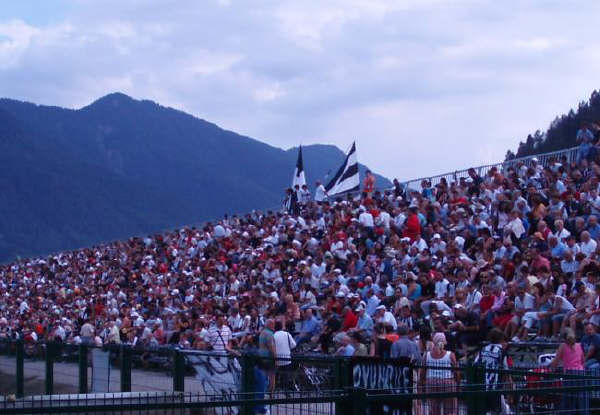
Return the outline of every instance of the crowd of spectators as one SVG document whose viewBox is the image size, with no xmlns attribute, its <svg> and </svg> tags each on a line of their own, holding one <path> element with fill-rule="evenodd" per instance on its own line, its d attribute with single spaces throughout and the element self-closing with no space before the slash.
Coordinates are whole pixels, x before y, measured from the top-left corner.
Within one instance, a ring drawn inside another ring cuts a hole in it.
<svg viewBox="0 0 600 415">
<path fill-rule="evenodd" d="M 391 357 L 410 354 L 416 358 L 434 347 L 434 339 L 461 356 L 484 339 L 492 328 L 511 341 L 556 340 L 567 328 L 582 341 L 588 365 L 600 366 L 600 336 L 595 334 L 600 322 L 599 240 L 600 236 L 600 168 L 593 151 L 588 151 L 570 163 L 566 157 L 553 159 L 542 165 L 534 158 L 504 169 L 492 168 L 481 176 L 472 168 L 466 177 L 449 183 L 445 178 L 435 185 L 424 179 L 419 190 L 405 189 L 396 179 L 392 189 L 375 190 L 373 175 L 367 176 L 367 192 L 342 198 L 329 197 L 319 182 L 316 201 L 305 188 L 286 209 L 227 216 L 215 223 L 33 259 L 0 266 L 0 337 L 96 344 L 125 343 L 144 348 L 172 345 L 180 348 L 236 352 L 251 347 L 271 349 L 269 332 L 285 356 L 292 348 L 329 354 Z"/>
</svg>

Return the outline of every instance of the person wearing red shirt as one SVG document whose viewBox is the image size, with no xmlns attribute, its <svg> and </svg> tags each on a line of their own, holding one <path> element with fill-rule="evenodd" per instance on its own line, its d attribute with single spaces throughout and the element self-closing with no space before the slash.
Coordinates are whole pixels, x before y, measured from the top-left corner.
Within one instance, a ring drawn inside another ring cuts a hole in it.
<svg viewBox="0 0 600 415">
<path fill-rule="evenodd" d="M 468 200 L 463 196 L 461 196 L 459 192 L 457 190 L 453 190 L 452 193 L 452 198 L 449 203 L 453 206 L 458 205 L 468 204 Z"/>
<path fill-rule="evenodd" d="M 539 272 L 543 271 L 550 272 L 551 270 L 550 263 L 548 259 L 543 256 L 536 249 L 536 252 L 534 258 L 532 262 L 532 267 L 534 271 L 535 272 Z"/>
<path fill-rule="evenodd" d="M 411 239 L 411 243 L 414 242 L 421 233 L 421 229 L 420 222 L 419 218 L 417 214 L 418 209 L 415 205 L 410 208 L 410 214 L 406 221 L 403 234 L 403 237 L 407 237 Z"/>
<path fill-rule="evenodd" d="M 342 328 L 343 332 L 353 328 L 357 326 L 358 320 L 357 316 L 353 312 L 350 307 L 347 306 L 343 309 L 345 309 L 345 313 Z"/>
</svg>

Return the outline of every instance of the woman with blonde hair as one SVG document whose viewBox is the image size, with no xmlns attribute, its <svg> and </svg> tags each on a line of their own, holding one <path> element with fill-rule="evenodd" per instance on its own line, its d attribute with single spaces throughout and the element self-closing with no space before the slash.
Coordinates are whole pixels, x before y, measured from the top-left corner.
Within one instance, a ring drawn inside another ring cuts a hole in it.
<svg viewBox="0 0 600 415">
<path fill-rule="evenodd" d="M 570 328 L 565 328 L 563 332 L 563 340 L 558 349 L 555 357 L 549 366 L 553 369 L 561 365 L 565 372 L 574 375 L 584 375 L 585 356 L 581 344 L 576 341 L 575 332 Z M 577 392 L 566 392 L 562 394 L 561 410 L 578 410 L 578 413 L 585 415 L 589 414 L 589 394 L 585 391 Z M 585 380 L 579 380 L 575 378 L 568 378 L 563 381 L 563 386 L 585 386 Z"/>
<path fill-rule="evenodd" d="M 456 391 L 456 387 L 459 381 L 457 370 L 452 369 L 456 367 L 457 363 L 454 353 L 444 350 L 447 343 L 444 333 L 438 332 L 432 337 L 433 346 L 432 350 L 425 353 L 423 357 L 423 363 L 425 367 L 421 370 L 420 379 L 420 383 L 424 385 L 427 393 L 446 392 Z M 456 398 L 447 398 L 443 399 L 429 399 L 428 404 L 429 410 L 425 412 L 432 415 L 455 415 L 458 411 L 458 402 Z"/>
</svg>

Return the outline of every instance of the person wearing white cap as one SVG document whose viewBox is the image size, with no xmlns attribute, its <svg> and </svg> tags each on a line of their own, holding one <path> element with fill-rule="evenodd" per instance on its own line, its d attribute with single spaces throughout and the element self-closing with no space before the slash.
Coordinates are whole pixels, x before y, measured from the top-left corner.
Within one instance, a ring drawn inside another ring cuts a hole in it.
<svg viewBox="0 0 600 415">
<path fill-rule="evenodd" d="M 396 319 L 392 313 L 388 311 L 385 305 L 380 305 L 376 308 L 375 319 L 376 323 L 382 323 L 387 326 L 392 328 L 393 332 L 397 330 L 397 323 Z"/>
<path fill-rule="evenodd" d="M 461 236 L 456 236 L 454 240 L 454 241 L 459 249 L 462 251 L 464 247 L 465 241 L 465 239 Z"/>
<path fill-rule="evenodd" d="M 446 242 L 443 241 L 439 233 L 437 233 L 433 235 L 433 237 L 431 243 L 430 251 L 432 255 L 434 255 L 438 252 L 440 251 L 445 253 L 446 249 Z"/>
<path fill-rule="evenodd" d="M 356 308 L 355 311 L 357 313 L 358 319 L 357 327 L 360 331 L 364 331 L 369 339 L 373 334 L 374 326 L 374 322 L 370 315 L 365 312 L 366 308 L 366 303 L 362 300 Z"/>
</svg>

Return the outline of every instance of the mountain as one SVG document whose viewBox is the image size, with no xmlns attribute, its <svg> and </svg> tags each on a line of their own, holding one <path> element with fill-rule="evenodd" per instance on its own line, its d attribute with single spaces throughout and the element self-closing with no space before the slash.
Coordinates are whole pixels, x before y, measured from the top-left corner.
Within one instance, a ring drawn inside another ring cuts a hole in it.
<svg viewBox="0 0 600 415">
<path fill-rule="evenodd" d="M 545 132 L 538 130 L 534 133 L 528 135 L 525 141 L 521 141 L 516 152 L 508 151 L 505 158 L 508 160 L 515 158 L 570 148 L 576 146 L 576 132 L 583 124 L 596 123 L 600 122 L 600 92 L 593 91 L 589 100 L 580 102 L 576 111 L 572 109 L 566 114 L 556 117 Z"/>
<path fill-rule="evenodd" d="M 241 213 L 280 206 L 284 188 L 290 185 L 298 149 L 283 150 L 221 128 L 213 124 L 180 111 L 145 100 L 136 100 L 119 92 L 99 99 L 90 105 L 77 110 L 41 105 L 0 98 L 0 185 L 3 190 L 0 197 L 0 261 L 89 246 L 98 243 L 161 231 L 183 225 L 191 225 L 221 217 L 226 213 Z M 308 183 L 334 173 L 344 159 L 343 152 L 331 145 L 303 146 L 305 169 Z M 390 186 L 388 179 L 378 176 L 378 185 Z"/>
</svg>

